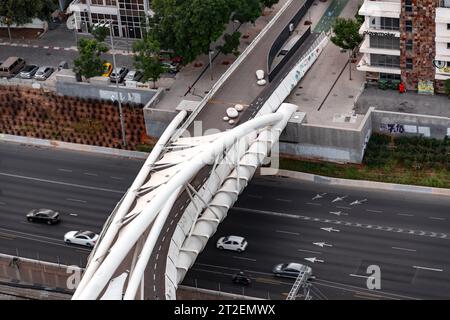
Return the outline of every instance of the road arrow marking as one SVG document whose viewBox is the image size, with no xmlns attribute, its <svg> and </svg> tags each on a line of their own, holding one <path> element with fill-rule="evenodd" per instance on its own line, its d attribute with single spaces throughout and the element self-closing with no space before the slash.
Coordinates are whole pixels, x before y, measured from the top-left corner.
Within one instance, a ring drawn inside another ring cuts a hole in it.
<svg viewBox="0 0 450 320">
<path fill-rule="evenodd" d="M 311 258 L 304 258 L 304 259 L 313 263 L 317 262 L 322 263 L 324 262 L 324 260 L 320 260 L 315 257 Z"/>
<path fill-rule="evenodd" d="M 311 199 L 314 200 L 319 199 L 324 197 L 322 196 L 324 196 L 328 193 L 321 193 L 323 194 L 318 194 Z"/>
<path fill-rule="evenodd" d="M 332 199 L 332 203 L 340 201 L 343 201 L 347 196 L 348 198 L 347 194 L 346 196 L 340 197 L 338 197 L 333 200 Z"/>
<path fill-rule="evenodd" d="M 329 232 L 340 232 L 340 230 L 335 229 L 331 227 L 327 227 L 329 228 L 319 228 L 322 230 Z"/>
<path fill-rule="evenodd" d="M 328 244 L 324 242 L 316 242 L 312 244 L 322 247 L 326 246 L 327 247 L 332 247 L 332 245 L 330 244 Z"/>
<path fill-rule="evenodd" d="M 346 213 L 344 213 L 341 211 L 334 212 L 332 211 L 328 213 L 333 214 L 338 216 L 345 215 L 349 215 Z"/>
<path fill-rule="evenodd" d="M 367 199 L 362 199 L 364 200 L 356 200 L 353 202 L 349 204 L 351 205 L 357 205 L 362 204 L 362 203 L 367 201 Z"/>
</svg>

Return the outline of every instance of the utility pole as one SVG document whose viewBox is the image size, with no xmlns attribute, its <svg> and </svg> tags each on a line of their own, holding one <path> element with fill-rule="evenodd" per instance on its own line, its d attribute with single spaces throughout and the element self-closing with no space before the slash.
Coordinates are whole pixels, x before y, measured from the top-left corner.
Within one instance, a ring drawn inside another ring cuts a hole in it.
<svg viewBox="0 0 450 320">
<path fill-rule="evenodd" d="M 351 67 L 352 52 L 353 51 L 349 49 L 349 62 L 348 60 L 349 64 L 349 80 L 352 80 Z"/>
<path fill-rule="evenodd" d="M 213 80 L 213 76 L 212 61 L 211 55 L 215 52 L 214 51 L 210 49 L 209 52 L 209 60 L 210 70 L 210 74 L 211 80 Z"/>
<path fill-rule="evenodd" d="M 125 129 L 125 125 L 123 115 L 122 104 L 119 89 L 118 79 L 115 79 L 117 96 L 117 99 L 119 107 L 119 114 L 121 127 L 122 137 L 122 144 L 125 148 L 127 145 L 126 140 Z M 116 66 L 116 61 L 114 49 L 114 45 L 112 27 L 112 21 L 110 20 L 108 24 L 109 30 L 110 28 L 111 48 L 113 59 L 113 70 L 117 71 L 116 70 L 117 64 Z"/>
</svg>

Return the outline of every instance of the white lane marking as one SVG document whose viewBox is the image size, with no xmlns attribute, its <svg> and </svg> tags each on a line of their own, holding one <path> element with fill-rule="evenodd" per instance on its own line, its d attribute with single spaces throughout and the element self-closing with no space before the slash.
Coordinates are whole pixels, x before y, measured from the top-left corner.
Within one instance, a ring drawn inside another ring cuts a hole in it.
<svg viewBox="0 0 450 320">
<path fill-rule="evenodd" d="M 277 233 L 282 233 L 295 235 L 299 236 L 300 234 L 296 232 L 292 232 L 280 230 L 276 230 Z"/>
<path fill-rule="evenodd" d="M 310 205 L 321 206 L 321 204 L 319 203 L 315 203 L 307 202 L 306 204 Z"/>
<path fill-rule="evenodd" d="M 71 172 L 69 173 L 74 172 L 72 170 L 68 169 L 59 168 L 58 171 L 67 172 Z"/>
<path fill-rule="evenodd" d="M 322 196 L 324 196 L 328 193 L 323 193 L 321 194 L 315 194 L 317 195 L 313 197 L 312 200 L 316 200 L 322 198 L 324 197 Z"/>
<path fill-rule="evenodd" d="M 351 210 L 353 208 L 342 206 L 336 206 L 336 208 L 348 210 Z"/>
<path fill-rule="evenodd" d="M 392 249 L 399 250 L 414 252 L 415 252 L 418 250 L 405 248 L 399 247 L 392 247 Z"/>
<path fill-rule="evenodd" d="M 73 216 L 77 216 L 79 215 L 75 213 L 71 213 L 68 215 Z"/>
<path fill-rule="evenodd" d="M 24 176 L 0 172 L 0 176 L 4 176 L 8 177 L 21 179 L 40 182 L 48 183 L 53 184 L 86 189 L 92 190 L 109 192 L 114 193 L 124 194 L 125 191 L 103 188 L 76 184 L 57 181 Z"/>
<path fill-rule="evenodd" d="M 355 274 L 349 274 L 349 276 L 354 277 L 365 278 L 369 278 L 370 276 L 359 275 Z"/>
<path fill-rule="evenodd" d="M 332 247 L 332 245 L 330 244 L 325 243 L 327 242 L 315 242 L 312 244 L 322 247 L 326 246 L 327 247 Z"/>
<path fill-rule="evenodd" d="M 413 268 L 432 271 L 442 272 L 444 270 L 442 269 L 433 268 L 427 267 L 417 266 L 413 266 Z"/>
<path fill-rule="evenodd" d="M 59 47 L 53 47 L 54 50 L 59 50 L 61 48 Z"/>
<path fill-rule="evenodd" d="M 98 174 L 86 172 L 82 173 L 85 175 L 92 176 L 96 176 L 97 178 Z"/>
<path fill-rule="evenodd" d="M 302 249 L 297 249 L 297 251 L 306 252 L 316 254 L 323 254 L 320 252 L 314 251 Z"/>
<path fill-rule="evenodd" d="M 67 198 L 66 200 L 74 202 L 85 203 L 87 203 L 87 201 L 78 199 Z"/>
<path fill-rule="evenodd" d="M 356 200 L 350 203 L 351 207 L 353 205 L 359 205 L 367 201 L 367 199 L 362 199 L 364 200 Z"/>
<path fill-rule="evenodd" d="M 114 176 L 110 176 L 111 179 L 119 180 L 123 180 L 123 178 Z"/>
<path fill-rule="evenodd" d="M 317 262 L 322 263 L 324 262 L 324 260 L 320 260 L 315 257 L 311 257 L 313 258 L 304 258 L 304 259 L 313 263 Z"/>
<path fill-rule="evenodd" d="M 348 215 L 348 214 L 341 211 L 334 212 L 332 211 L 328 213 L 339 216 L 344 215 Z"/>
<path fill-rule="evenodd" d="M 402 216 L 406 216 L 411 217 L 415 215 L 410 214 L 398 214 L 396 215 Z"/>
<path fill-rule="evenodd" d="M 347 195 L 342 197 L 336 197 L 333 201 L 332 199 L 331 203 L 339 202 L 337 201 L 342 201 L 347 197 L 349 197 Z"/>
<path fill-rule="evenodd" d="M 329 228 L 319 228 L 322 230 L 329 232 L 340 232 L 340 230 L 335 229 L 331 227 L 327 227 Z"/>
<path fill-rule="evenodd" d="M 445 218 L 437 217 L 429 217 L 429 219 L 438 220 L 447 220 Z"/>
<path fill-rule="evenodd" d="M 278 212 L 253 209 L 237 207 L 234 207 L 230 210 L 242 211 L 250 213 L 262 214 L 280 217 L 287 218 L 303 220 L 308 221 L 314 221 L 322 223 L 326 220 L 328 220 L 330 224 L 341 225 L 356 227 L 367 229 L 378 230 L 392 232 L 399 232 L 407 234 L 413 234 L 419 236 L 425 236 L 433 238 L 450 239 L 450 234 L 443 233 L 427 232 L 419 230 L 403 229 L 396 228 L 392 227 L 375 225 L 370 225 L 358 223 L 354 223 L 346 221 L 331 220 L 320 218 L 314 218 L 307 216 L 290 214 Z"/>
<path fill-rule="evenodd" d="M 45 46 L 42 48 L 46 49 L 49 49 L 49 46 Z"/>
<path fill-rule="evenodd" d="M 366 209 L 367 212 L 377 213 L 381 213 L 384 211 L 378 210 L 376 210 Z"/>
<path fill-rule="evenodd" d="M 292 202 L 292 200 L 288 199 L 277 198 L 276 200 L 278 201 L 287 202 Z"/>
<path fill-rule="evenodd" d="M 256 259 L 249 258 L 243 257 L 233 256 L 233 258 L 238 259 L 251 261 L 256 262 Z"/>
</svg>

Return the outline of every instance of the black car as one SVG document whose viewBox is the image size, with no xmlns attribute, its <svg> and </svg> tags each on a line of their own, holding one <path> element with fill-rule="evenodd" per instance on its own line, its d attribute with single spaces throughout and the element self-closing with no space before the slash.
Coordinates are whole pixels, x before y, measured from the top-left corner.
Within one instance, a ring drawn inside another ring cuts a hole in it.
<svg viewBox="0 0 450 320">
<path fill-rule="evenodd" d="M 251 279 L 242 272 L 239 273 L 235 274 L 234 274 L 232 278 L 233 283 L 242 285 L 247 286 L 251 284 Z"/>
<path fill-rule="evenodd" d="M 49 209 L 35 209 L 31 211 L 26 215 L 28 221 L 31 222 L 41 222 L 46 223 L 50 225 L 54 224 L 60 221 L 59 217 L 59 213 L 53 210 Z"/>
</svg>

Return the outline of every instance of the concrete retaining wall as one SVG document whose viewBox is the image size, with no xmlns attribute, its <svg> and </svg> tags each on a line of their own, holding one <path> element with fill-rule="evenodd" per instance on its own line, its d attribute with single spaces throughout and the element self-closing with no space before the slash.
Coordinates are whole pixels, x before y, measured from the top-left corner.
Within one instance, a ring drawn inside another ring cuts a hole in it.
<svg viewBox="0 0 450 320">
<path fill-rule="evenodd" d="M 37 289 L 46 289 L 58 291 L 62 293 L 72 294 L 73 290 L 70 277 L 77 271 L 80 275 L 83 269 L 73 266 L 70 267 L 63 265 L 7 255 L 0 254 L 0 281 L 4 283 L 11 283 L 20 286 L 26 286 Z"/>
<path fill-rule="evenodd" d="M 156 108 L 157 104 L 161 101 L 165 93 L 164 89 L 159 88 L 156 92 L 154 96 L 148 101 L 143 110 L 144 114 L 144 120 L 145 122 L 147 135 L 151 137 L 160 137 L 164 131 L 173 119 L 178 113 L 178 111 L 172 110 L 164 110 Z"/>
<path fill-rule="evenodd" d="M 450 118 L 444 117 L 402 113 L 396 112 L 373 110 L 372 113 L 372 121 L 373 131 L 379 133 L 390 134 L 396 136 L 421 136 L 439 139 L 443 139 L 446 135 L 450 137 Z"/>
<path fill-rule="evenodd" d="M 58 81 L 56 84 L 56 93 L 63 95 L 85 98 L 100 99 L 111 100 L 113 96 L 116 101 L 117 99 L 117 90 L 115 86 L 102 86 L 91 83 L 74 82 L 66 82 Z M 156 93 L 156 90 L 146 90 L 119 86 L 119 92 L 123 103 L 128 103 L 147 104 L 153 97 Z"/>
</svg>

